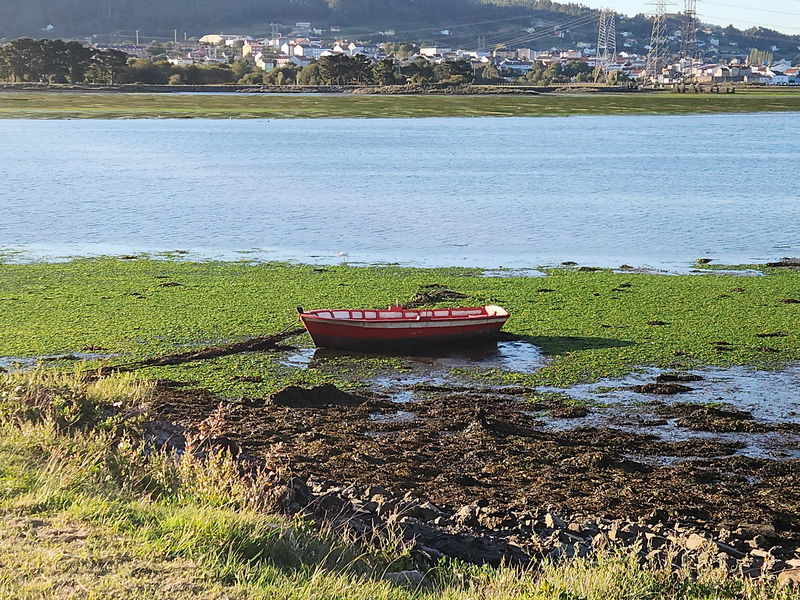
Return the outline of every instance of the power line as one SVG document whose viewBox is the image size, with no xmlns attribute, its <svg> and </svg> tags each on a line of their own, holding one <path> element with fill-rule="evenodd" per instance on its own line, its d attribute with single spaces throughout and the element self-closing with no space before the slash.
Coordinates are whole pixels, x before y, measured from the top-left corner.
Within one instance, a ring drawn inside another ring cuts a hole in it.
<svg viewBox="0 0 800 600">
<path fill-rule="evenodd" d="M 507 44 L 513 44 L 519 41 L 529 40 L 532 38 L 542 38 L 551 36 L 550 30 L 558 28 L 569 28 L 585 24 L 594 20 L 594 15 L 587 14 L 577 17 L 573 17 L 561 19 L 547 24 L 546 28 L 540 31 L 520 33 L 509 38 L 506 33 L 491 34 L 485 37 L 490 40 L 501 40 Z"/>
<path fill-rule="evenodd" d="M 468 23 L 455 24 L 455 27 L 473 27 L 471 26 L 490 24 L 504 22 L 515 20 L 532 19 L 534 15 L 523 15 L 525 16 L 513 17 Z M 444 25 L 414 29 L 395 31 L 395 35 L 399 34 L 414 33 L 428 31 L 438 31 L 445 27 L 450 27 L 451 29 L 454 25 L 450 24 L 448 25 Z"/>
<path fill-rule="evenodd" d="M 521 35 L 503 40 L 501 44 L 508 45 L 516 45 L 552 37 L 556 29 L 566 29 L 588 24 L 594 21 L 596 17 L 592 15 L 587 15 L 576 20 L 559 24 L 552 24 L 548 25 L 545 31 L 535 32 Z"/>
<path fill-rule="evenodd" d="M 767 12 L 768 13 L 778 14 L 790 16 L 800 17 L 800 13 L 795 13 L 762 8 L 760 7 L 749 6 L 734 4 L 718 2 L 711 0 L 703 0 L 705 4 L 710 4 L 727 8 L 735 8 L 755 11 L 761 13 Z"/>
<path fill-rule="evenodd" d="M 719 19 L 725 22 L 732 22 L 748 24 L 748 25 L 762 27 L 769 29 L 773 29 L 774 25 L 768 25 L 761 23 L 754 23 L 748 20 L 736 19 L 727 16 L 723 17 L 721 16 L 711 15 L 704 13 L 698 13 L 698 17 L 699 16 L 706 18 Z M 791 30 L 800 31 L 800 28 L 784 26 L 782 24 L 781 28 Z"/>
</svg>

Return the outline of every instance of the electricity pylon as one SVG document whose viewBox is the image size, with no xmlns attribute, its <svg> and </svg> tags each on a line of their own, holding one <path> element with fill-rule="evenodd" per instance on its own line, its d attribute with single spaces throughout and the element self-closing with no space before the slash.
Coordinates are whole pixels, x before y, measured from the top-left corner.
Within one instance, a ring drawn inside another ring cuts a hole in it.
<svg viewBox="0 0 800 600">
<path fill-rule="evenodd" d="M 655 80 L 659 76 L 666 65 L 669 57 L 669 43 L 666 34 L 666 0 L 655 0 L 652 3 L 655 7 L 650 45 L 645 70 L 645 74 L 647 78 Z"/>
<path fill-rule="evenodd" d="M 615 13 L 609 9 L 604 9 L 600 11 L 599 22 L 597 47 L 595 64 L 596 68 L 595 75 L 595 82 L 599 81 L 603 78 L 607 83 L 611 67 L 616 62 L 616 43 L 615 20 Z"/>
<path fill-rule="evenodd" d="M 684 0 L 684 9 L 682 31 L 681 58 L 687 59 L 687 61 L 693 61 L 699 58 L 696 32 L 697 30 L 697 0 Z"/>
</svg>

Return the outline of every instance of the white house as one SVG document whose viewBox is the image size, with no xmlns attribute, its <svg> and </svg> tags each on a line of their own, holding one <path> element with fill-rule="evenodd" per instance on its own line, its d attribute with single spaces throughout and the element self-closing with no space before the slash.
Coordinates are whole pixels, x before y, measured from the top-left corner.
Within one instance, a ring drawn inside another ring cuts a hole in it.
<svg viewBox="0 0 800 600">
<path fill-rule="evenodd" d="M 295 44 L 293 51 L 294 56 L 309 59 L 319 58 L 326 49 L 320 46 L 311 44 L 304 44 Z"/>
<path fill-rule="evenodd" d="M 448 54 L 452 52 L 451 48 L 446 47 L 432 46 L 424 46 L 420 48 L 419 53 L 424 56 L 431 57 L 438 55 L 443 55 Z"/>
<path fill-rule="evenodd" d="M 174 58 L 168 58 L 168 62 L 174 66 L 180 67 L 184 67 L 193 65 L 195 61 L 192 58 L 176 57 Z"/>
<path fill-rule="evenodd" d="M 532 69 L 532 62 L 513 59 L 504 59 L 499 64 L 500 71 L 510 71 L 518 75 L 523 75 Z"/>
<path fill-rule="evenodd" d="M 360 54 L 371 58 L 375 58 L 379 55 L 380 51 L 377 45 L 368 45 L 351 42 L 348 46 L 349 55 L 353 56 Z"/>
</svg>

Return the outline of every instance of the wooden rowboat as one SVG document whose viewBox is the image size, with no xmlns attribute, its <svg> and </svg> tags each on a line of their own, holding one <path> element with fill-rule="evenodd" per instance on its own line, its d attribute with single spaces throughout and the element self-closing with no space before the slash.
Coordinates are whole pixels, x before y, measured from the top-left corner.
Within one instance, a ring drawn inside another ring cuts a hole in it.
<svg viewBox="0 0 800 600">
<path fill-rule="evenodd" d="M 487 305 L 479 307 L 423 309 L 405 309 L 400 306 L 391 306 L 386 309 L 371 310 L 325 309 L 306 311 L 299 307 L 300 318 L 317 347 L 366 350 L 380 350 L 411 346 L 438 345 L 464 341 L 495 339 L 510 314 L 500 306 Z"/>
</svg>

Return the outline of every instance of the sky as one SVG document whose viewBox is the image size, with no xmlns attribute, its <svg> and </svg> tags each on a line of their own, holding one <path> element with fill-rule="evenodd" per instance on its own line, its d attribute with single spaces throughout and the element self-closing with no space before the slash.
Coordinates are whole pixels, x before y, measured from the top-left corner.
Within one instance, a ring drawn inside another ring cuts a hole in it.
<svg viewBox="0 0 800 600">
<path fill-rule="evenodd" d="M 800 0 L 760 0 L 756 1 L 738 0 L 731 2 L 723 0 L 697 0 L 697 12 L 701 22 L 725 26 L 730 24 L 739 29 L 746 29 L 752 26 L 761 26 L 794 35 L 800 35 Z M 594 8 L 611 8 L 620 13 L 631 15 L 640 13 L 651 14 L 654 8 L 652 4 L 648 5 L 648 0 L 581 0 L 581 3 Z M 683 0 L 672 0 L 673 4 L 667 6 L 667 12 L 683 12 Z"/>
</svg>

